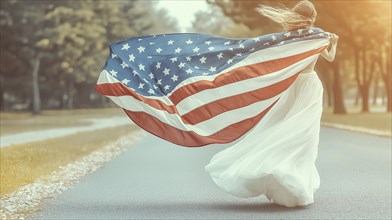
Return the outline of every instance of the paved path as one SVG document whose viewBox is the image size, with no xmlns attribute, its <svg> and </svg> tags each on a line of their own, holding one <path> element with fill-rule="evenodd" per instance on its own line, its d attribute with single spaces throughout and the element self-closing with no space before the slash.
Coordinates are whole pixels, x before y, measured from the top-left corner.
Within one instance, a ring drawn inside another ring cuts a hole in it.
<svg viewBox="0 0 392 220">
<path fill-rule="evenodd" d="M 7 147 L 14 144 L 21 144 L 34 141 L 38 141 L 74 134 L 79 132 L 96 130 L 97 129 L 110 127 L 122 125 L 130 124 L 130 121 L 128 117 L 112 117 L 106 118 L 89 119 L 85 121 L 91 122 L 91 125 L 85 126 L 81 126 L 62 128 L 33 131 L 16 134 L 3 136 L 1 138 L 0 144 L 0 148 Z"/>
<path fill-rule="evenodd" d="M 330 219 L 334 218 L 359 219 L 391 219 L 391 139 L 387 138 L 376 137 L 323 127 L 320 140 L 319 155 L 317 164 L 321 178 L 321 186 L 315 197 L 315 204 L 301 208 L 287 208 L 272 204 L 264 197 L 245 199 L 237 198 L 223 192 L 212 182 L 204 171 L 204 167 L 213 155 L 228 146 L 223 145 L 189 149 L 175 146 L 150 135 L 142 141 L 132 146 L 129 146 L 129 150 L 98 171 L 85 177 L 82 181 L 55 199 L 47 200 L 41 212 L 36 214 L 35 219 L 119 219 L 123 218 L 146 219 L 261 219 Z"/>
</svg>

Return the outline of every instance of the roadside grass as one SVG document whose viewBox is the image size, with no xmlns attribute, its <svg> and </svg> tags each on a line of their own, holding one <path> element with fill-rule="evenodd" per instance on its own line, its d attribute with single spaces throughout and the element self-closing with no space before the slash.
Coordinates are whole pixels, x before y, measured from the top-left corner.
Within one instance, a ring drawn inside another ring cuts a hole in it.
<svg viewBox="0 0 392 220">
<path fill-rule="evenodd" d="M 377 130 L 386 131 L 390 133 L 392 132 L 392 112 L 374 112 L 364 113 L 360 112 L 360 107 L 351 105 L 346 106 L 348 113 L 344 115 L 337 114 L 333 114 L 333 108 L 324 108 L 322 118 L 322 122 L 332 123 L 335 124 L 346 125 L 356 127 L 360 127 Z M 373 109 L 378 107 L 377 106 L 373 106 Z"/>
<path fill-rule="evenodd" d="M 125 116 L 124 112 L 119 108 L 107 108 L 103 109 L 89 109 L 67 110 L 45 110 L 39 115 L 34 116 L 30 113 L 1 112 L 0 113 L 0 135 L 5 135 L 14 134 L 31 131 L 70 127 L 79 126 L 87 126 L 91 124 L 90 122 L 86 121 L 86 119 L 95 118 L 99 118 L 119 116 Z"/>
<path fill-rule="evenodd" d="M 84 156 L 107 145 L 121 136 L 126 135 L 139 129 L 134 125 L 121 126 L 90 131 L 47 140 L 15 145 L 0 149 L 0 180 L 0 195 L 3 196 L 16 190 L 20 187 L 27 184 L 32 183 L 38 178 L 48 175 L 59 169 L 59 167 L 75 161 Z"/>
</svg>

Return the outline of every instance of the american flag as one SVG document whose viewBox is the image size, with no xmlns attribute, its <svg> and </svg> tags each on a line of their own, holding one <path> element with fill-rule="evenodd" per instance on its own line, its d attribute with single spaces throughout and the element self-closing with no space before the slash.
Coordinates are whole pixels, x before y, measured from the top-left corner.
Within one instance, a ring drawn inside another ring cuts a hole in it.
<svg viewBox="0 0 392 220">
<path fill-rule="evenodd" d="M 195 33 L 184 33 L 168 34 L 134 37 L 110 45 L 110 54 L 100 75 L 96 87 L 97 92 L 106 96 L 123 109 L 132 120 L 143 129 L 163 139 L 182 146 L 195 147 L 219 143 L 229 143 L 239 138 L 256 125 L 274 105 L 285 90 L 289 87 L 304 68 L 317 58 L 321 51 L 329 45 L 330 34 L 319 28 L 311 28 L 265 35 L 254 38 L 227 38 Z"/>
</svg>

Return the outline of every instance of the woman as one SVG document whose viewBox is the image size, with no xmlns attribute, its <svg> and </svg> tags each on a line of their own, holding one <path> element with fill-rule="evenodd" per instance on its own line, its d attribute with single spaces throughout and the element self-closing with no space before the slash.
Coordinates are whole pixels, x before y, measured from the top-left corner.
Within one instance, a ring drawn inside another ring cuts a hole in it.
<svg viewBox="0 0 392 220">
<path fill-rule="evenodd" d="M 314 202 L 313 194 L 319 188 L 320 180 L 315 164 L 318 148 L 319 139 L 320 121 L 322 110 L 323 87 L 314 69 L 317 59 L 301 72 L 290 88 L 286 90 L 273 109 L 266 114 L 261 122 L 257 125 L 241 140 L 234 145 L 216 154 L 205 168 L 217 185 L 229 193 L 239 197 L 252 197 L 264 195 L 271 201 L 277 204 L 291 207 L 307 205 Z M 291 9 L 285 8 L 276 8 L 262 5 L 258 10 L 262 15 L 281 25 L 285 31 L 294 31 L 313 27 L 317 13 L 313 4 L 308 1 L 301 1 Z M 332 48 L 323 50 L 321 56 L 330 62 L 334 61 L 338 39 L 338 35 L 332 34 L 331 39 Z"/>
</svg>

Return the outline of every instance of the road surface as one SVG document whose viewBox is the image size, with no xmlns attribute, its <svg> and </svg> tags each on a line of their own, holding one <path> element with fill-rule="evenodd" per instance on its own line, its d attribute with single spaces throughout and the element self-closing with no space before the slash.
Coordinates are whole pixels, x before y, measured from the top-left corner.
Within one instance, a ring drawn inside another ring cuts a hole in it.
<svg viewBox="0 0 392 220">
<path fill-rule="evenodd" d="M 214 145 L 201 148 L 187 148 L 179 147 L 149 135 L 140 142 L 129 147 L 128 151 L 124 153 L 100 170 L 83 178 L 82 181 L 56 198 L 50 199 L 43 203 L 42 211 L 35 214 L 34 219 L 176 219 L 334 219 L 391 219 L 391 139 L 372 136 L 323 127 L 321 131 L 319 150 L 317 165 L 321 178 L 321 186 L 315 195 L 315 203 L 309 206 L 296 208 L 287 208 L 270 203 L 264 196 L 247 199 L 237 198 L 227 194 L 217 187 L 204 171 L 204 167 L 215 153 L 229 146 L 227 145 Z"/>
</svg>

